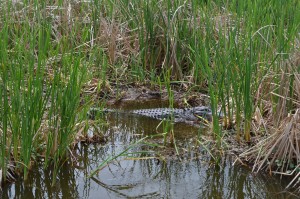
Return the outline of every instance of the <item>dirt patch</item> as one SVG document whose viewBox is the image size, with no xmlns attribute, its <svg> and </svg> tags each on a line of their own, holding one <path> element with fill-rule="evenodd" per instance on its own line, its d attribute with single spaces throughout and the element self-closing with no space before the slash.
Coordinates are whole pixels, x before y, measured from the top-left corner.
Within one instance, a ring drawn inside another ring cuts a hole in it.
<svg viewBox="0 0 300 199">
<path fill-rule="evenodd" d="M 97 80 L 93 80 L 96 82 L 91 83 L 86 89 L 86 93 L 92 94 L 93 98 L 101 102 L 110 106 L 118 105 L 124 102 L 137 101 L 147 101 L 157 99 L 164 101 L 170 100 L 169 94 L 166 88 L 161 88 L 158 86 L 152 86 L 148 84 L 143 84 L 143 85 L 132 83 L 134 84 L 122 85 L 109 85 L 103 86 L 98 92 L 97 85 L 98 85 Z M 180 85 L 179 86 L 175 85 L 176 86 L 172 86 L 172 93 L 173 97 L 172 99 L 175 105 L 180 108 L 191 106 L 191 107 L 198 106 L 209 106 L 209 97 L 205 92 L 201 93 L 196 91 L 192 91 L 187 89 Z"/>
</svg>

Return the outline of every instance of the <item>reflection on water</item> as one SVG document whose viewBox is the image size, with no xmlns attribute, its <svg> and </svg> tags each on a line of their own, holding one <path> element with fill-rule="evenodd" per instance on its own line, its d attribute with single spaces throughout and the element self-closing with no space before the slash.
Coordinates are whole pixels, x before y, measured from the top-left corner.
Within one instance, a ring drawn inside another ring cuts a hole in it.
<svg viewBox="0 0 300 199">
<path fill-rule="evenodd" d="M 110 141 L 104 145 L 98 145 L 94 144 L 90 145 L 79 144 L 75 153 L 79 161 L 75 163 L 66 162 L 56 177 L 56 183 L 54 187 L 51 186 L 52 178 L 52 172 L 51 168 L 43 169 L 42 164 L 35 167 L 30 174 L 28 179 L 25 183 L 21 179 L 15 183 L 4 187 L 2 198 L 38 198 L 93 198 L 195 198 L 296 198 L 284 192 L 284 184 L 277 179 L 262 174 L 254 176 L 247 168 L 238 166 L 232 167 L 230 158 L 224 158 L 220 167 L 211 164 L 208 156 L 204 155 L 196 158 L 200 153 L 196 154 L 188 154 L 191 160 L 170 158 L 165 161 L 159 161 L 156 159 L 129 159 L 122 158 L 112 163 L 105 167 L 93 177 L 88 178 L 90 172 L 97 168 L 101 162 L 111 155 L 117 154 L 124 150 L 129 143 L 141 138 L 141 135 L 148 135 L 156 132 L 156 127 L 159 122 L 152 119 L 123 114 L 112 114 L 107 116 L 110 122 L 110 126 L 107 130 L 110 136 Z M 191 140 L 198 134 L 198 128 L 182 124 L 175 124 L 174 128 L 177 142 L 181 142 L 183 146 L 191 144 Z"/>
</svg>

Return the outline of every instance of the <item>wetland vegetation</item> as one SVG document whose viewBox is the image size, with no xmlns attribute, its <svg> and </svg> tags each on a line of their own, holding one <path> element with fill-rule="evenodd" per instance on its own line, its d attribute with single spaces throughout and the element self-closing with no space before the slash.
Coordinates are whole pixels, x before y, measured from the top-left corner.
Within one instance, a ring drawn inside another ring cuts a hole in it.
<svg viewBox="0 0 300 199">
<path fill-rule="evenodd" d="M 166 99 L 168 107 L 192 107 L 198 105 L 209 105 L 212 110 L 212 121 L 205 123 L 209 133 L 198 133 L 196 142 L 207 151 L 217 164 L 221 162 L 221 156 L 228 150 L 232 151 L 238 148 L 237 161 L 252 165 L 254 172 L 265 170 L 274 174 L 292 176 L 291 182 L 288 186 L 298 188 L 300 157 L 299 127 L 300 65 L 300 11 L 300 2 L 296 0 L 285 1 L 265 0 L 241 1 L 236 0 L 224 1 L 171 0 L 163 1 L 96 0 L 86 1 L 63 1 L 11 0 L 13 1 L 0 1 L 0 174 L 1 184 L 13 181 L 22 175 L 25 181 L 36 164 L 41 164 L 46 169 L 51 169 L 53 175 L 51 185 L 55 184 L 56 177 L 70 160 L 76 162 L 75 151 L 78 144 L 85 142 L 105 143 L 107 137 L 104 132 L 106 120 L 100 117 L 96 120 L 89 120 L 87 113 L 91 107 L 105 107 L 125 102 L 128 92 L 134 102 L 155 97 Z M 152 150 L 130 151 L 139 144 L 155 147 L 171 145 L 175 154 L 180 154 L 180 147 L 177 143 L 172 123 L 164 122 L 157 124 L 164 130 L 154 139 L 161 139 L 156 144 L 143 137 L 114 157 L 148 154 Z M 104 165 L 115 158 L 111 157 L 102 161 Z M 161 161 L 165 160 L 164 154 L 155 157 Z M 223 113 L 224 117 L 219 121 L 219 110 Z M 129 92 L 135 89 L 140 92 Z"/>
</svg>

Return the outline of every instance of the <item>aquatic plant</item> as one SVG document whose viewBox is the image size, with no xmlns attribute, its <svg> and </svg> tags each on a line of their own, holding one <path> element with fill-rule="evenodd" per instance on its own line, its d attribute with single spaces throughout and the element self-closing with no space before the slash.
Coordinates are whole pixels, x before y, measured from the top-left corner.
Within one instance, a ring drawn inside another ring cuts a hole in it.
<svg viewBox="0 0 300 199">
<path fill-rule="evenodd" d="M 23 173 L 25 180 L 28 173 L 34 162 L 41 158 L 46 158 L 45 167 L 52 163 L 58 165 L 65 156 L 67 151 L 75 139 L 74 133 L 78 130 L 76 126 L 80 124 L 83 118 L 78 117 L 78 113 L 80 105 L 80 96 L 85 68 L 81 66 L 80 56 L 75 57 L 76 52 L 69 51 L 68 47 L 69 43 L 64 43 L 64 37 L 58 45 L 51 37 L 54 28 L 52 22 L 47 20 L 43 15 L 46 8 L 44 4 L 36 5 L 36 10 L 31 10 L 31 5 L 23 12 L 17 12 L 17 8 L 8 3 L 7 7 L 0 7 L 3 12 L 0 32 L 1 38 L 1 50 L 0 55 L 1 71 L 1 85 L 0 98 L 3 105 L 0 110 L 1 144 L 0 165 L 3 176 L 3 181 L 7 181 L 6 176 L 11 176 L 13 174 Z M 31 13 L 35 13 L 32 17 Z"/>
<path fill-rule="evenodd" d="M 89 106 L 101 96 L 108 96 L 112 89 L 116 87 L 116 98 L 122 99 L 122 86 L 151 82 L 151 86 L 163 85 L 168 91 L 171 107 L 175 99 L 172 93 L 174 84 L 186 91 L 190 89 L 208 94 L 213 114 L 212 130 L 220 148 L 224 135 L 218 115 L 221 106 L 225 126 L 235 128 L 237 140 L 251 142 L 251 133 L 262 134 L 261 129 L 255 129 L 255 116 L 259 111 L 261 117 L 267 117 L 269 123 L 264 123 L 264 132 L 272 126 L 279 127 L 282 121 L 299 107 L 298 92 L 298 64 L 287 70 L 289 65 L 282 65 L 299 47 L 300 2 L 296 0 L 286 2 L 283 9 L 281 1 L 258 0 L 248 1 L 216 1 L 178 0 L 156 1 L 102 0 L 70 2 L 66 1 L 4 1 L 0 6 L 0 103 L 0 165 L 4 182 L 8 172 L 8 165 L 12 165 L 16 171 L 21 172 L 26 176 L 34 161 L 44 157 L 46 166 L 54 160 L 57 169 L 63 163 L 71 146 L 76 140 L 76 131 L 83 128 L 85 115 Z"/>
</svg>

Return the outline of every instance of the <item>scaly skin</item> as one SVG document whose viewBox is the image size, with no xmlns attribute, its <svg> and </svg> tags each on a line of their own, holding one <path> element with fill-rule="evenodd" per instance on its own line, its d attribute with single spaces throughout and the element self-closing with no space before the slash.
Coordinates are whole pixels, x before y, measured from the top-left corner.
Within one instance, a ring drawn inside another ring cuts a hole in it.
<svg viewBox="0 0 300 199">
<path fill-rule="evenodd" d="M 123 111 L 111 109 L 104 109 L 103 112 L 118 112 L 135 114 L 157 119 L 161 120 L 168 119 L 174 119 L 174 122 L 187 122 L 200 120 L 202 119 L 211 120 L 212 114 L 210 107 L 200 106 L 198 107 L 186 108 L 182 109 L 174 108 L 164 108 L 144 109 L 134 110 L 125 112 Z M 90 110 L 89 115 L 91 116 L 95 115 L 95 112 L 100 110 L 96 108 L 94 108 Z"/>
<path fill-rule="evenodd" d="M 181 109 L 161 108 L 149 109 L 133 110 L 132 113 L 149 117 L 161 120 L 166 119 L 171 119 L 173 118 L 175 122 L 194 121 L 196 121 L 202 118 L 210 120 L 211 116 L 211 112 L 210 108 L 202 106 L 201 107 L 197 107 Z"/>
</svg>

